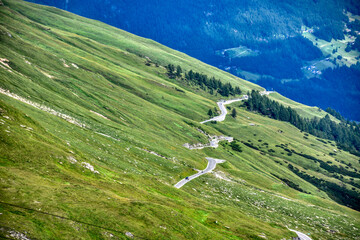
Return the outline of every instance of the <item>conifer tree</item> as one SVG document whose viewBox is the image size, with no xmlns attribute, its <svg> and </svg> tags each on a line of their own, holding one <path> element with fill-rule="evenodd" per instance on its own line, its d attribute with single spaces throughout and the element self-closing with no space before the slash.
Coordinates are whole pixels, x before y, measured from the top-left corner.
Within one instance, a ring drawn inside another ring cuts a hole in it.
<svg viewBox="0 0 360 240">
<path fill-rule="evenodd" d="M 233 108 L 232 111 L 231 116 L 234 118 L 238 117 L 237 116 L 237 112 L 235 108 Z"/>
<path fill-rule="evenodd" d="M 176 71 L 176 76 L 179 77 L 181 76 L 182 71 L 181 66 L 178 65 Z"/>
</svg>

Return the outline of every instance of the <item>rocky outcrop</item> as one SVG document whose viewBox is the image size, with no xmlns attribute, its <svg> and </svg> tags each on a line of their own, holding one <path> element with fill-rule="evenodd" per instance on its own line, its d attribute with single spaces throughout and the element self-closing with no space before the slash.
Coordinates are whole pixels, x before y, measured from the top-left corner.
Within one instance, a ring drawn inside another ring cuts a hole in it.
<svg viewBox="0 0 360 240">
<path fill-rule="evenodd" d="M 191 150 L 198 149 L 202 149 L 208 147 L 210 147 L 217 148 L 220 141 L 226 141 L 231 142 L 233 141 L 233 137 L 226 136 L 220 135 L 222 136 L 210 135 L 200 129 L 197 129 L 198 131 L 208 137 L 209 141 L 210 142 L 205 144 L 199 143 L 193 144 L 185 143 L 183 146 Z"/>
</svg>

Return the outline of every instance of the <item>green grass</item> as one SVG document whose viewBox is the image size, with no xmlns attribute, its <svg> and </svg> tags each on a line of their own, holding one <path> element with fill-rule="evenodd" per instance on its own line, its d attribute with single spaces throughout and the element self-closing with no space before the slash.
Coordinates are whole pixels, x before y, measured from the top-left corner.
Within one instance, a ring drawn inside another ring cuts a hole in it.
<svg viewBox="0 0 360 240">
<path fill-rule="evenodd" d="M 167 79 L 165 65 L 170 63 L 230 82 L 244 91 L 262 88 L 147 39 L 141 38 L 99 22 L 83 18 L 57 9 L 15 0 L 3 0 L 5 6 L 0 6 L 0 58 L 8 59 L 10 68 L 0 67 L 0 87 L 29 100 L 70 116 L 85 124 L 85 129 L 5 95 L 0 94 L 0 227 L 0 237 L 6 236 L 8 229 L 24 233 L 30 238 L 43 239 L 109 239 L 111 234 L 120 239 L 126 239 L 125 232 L 131 232 L 136 238 L 151 239 L 259 239 L 261 234 L 270 239 L 289 238 L 296 235 L 287 230 L 286 226 L 310 233 L 313 239 L 353 239 L 358 237 L 359 213 L 332 201 L 324 192 L 293 174 L 285 165 L 286 161 L 330 181 L 338 181 L 312 163 L 297 155 L 283 155 L 276 144 L 286 143 L 299 152 L 306 152 L 339 166 L 345 166 L 341 161 L 352 164 L 356 169 L 360 169 L 358 158 L 344 151 L 337 153 L 336 159 L 328 153 L 333 151 L 332 143 L 323 144 L 310 135 L 306 140 L 304 134 L 289 124 L 273 120 L 238 108 L 238 119 L 229 117 L 222 123 L 199 125 L 199 121 L 207 119 L 208 110 L 215 107 L 219 96 L 212 96 L 195 87 L 187 86 L 176 80 Z M 198 127 L 213 135 L 227 135 L 259 145 L 264 153 L 267 148 L 262 143 L 267 142 L 275 154 L 263 154 L 240 143 L 243 153 L 236 152 L 223 142 L 218 149 L 189 150 L 181 145 L 185 143 L 207 142 L 207 138 L 197 131 Z M 202 169 L 206 167 L 206 156 L 226 159 L 225 163 L 218 165 L 215 171 L 220 171 L 232 181 L 228 182 L 208 173 L 178 189 L 172 186 L 182 178 L 194 173 L 193 168 Z M 298 104 L 275 94 L 270 96 L 284 104 L 294 107 L 305 117 L 324 116 L 317 109 Z M 304 194 L 284 185 L 275 175 L 289 179 L 313 194 Z M 83 167 L 84 163 L 91 164 L 99 174 Z M 327 232 L 327 226 L 340 232 L 334 235 Z M 156 156 L 141 149 L 153 151 L 165 157 Z"/>
<path fill-rule="evenodd" d="M 314 107 L 304 105 L 287 98 L 277 93 L 272 93 L 269 95 L 270 99 L 278 101 L 280 103 L 285 106 L 288 106 L 296 110 L 299 115 L 305 118 L 309 118 L 310 119 L 315 117 L 320 118 L 321 118 L 325 117 L 328 113 L 317 107 L 313 106 Z M 337 122 L 338 124 L 339 120 L 334 117 L 330 115 L 331 120 Z"/>
<path fill-rule="evenodd" d="M 332 39 L 330 43 L 324 40 L 316 38 L 312 33 L 303 31 L 305 32 L 302 33 L 303 36 L 313 42 L 313 44 L 317 46 L 322 52 L 325 56 L 330 56 L 328 57 L 332 60 L 336 58 L 338 63 L 342 65 L 350 66 L 357 63 L 358 61 L 356 58 L 358 57 L 360 53 L 358 51 L 354 50 L 347 52 L 345 50 L 346 47 L 349 42 L 354 42 L 355 40 L 356 39 L 350 37 L 350 35 L 346 34 L 344 40 L 336 40 Z M 338 55 L 342 56 L 342 59 L 340 60 L 337 59 Z M 333 50 L 337 50 L 337 52 L 333 53 Z"/>
</svg>

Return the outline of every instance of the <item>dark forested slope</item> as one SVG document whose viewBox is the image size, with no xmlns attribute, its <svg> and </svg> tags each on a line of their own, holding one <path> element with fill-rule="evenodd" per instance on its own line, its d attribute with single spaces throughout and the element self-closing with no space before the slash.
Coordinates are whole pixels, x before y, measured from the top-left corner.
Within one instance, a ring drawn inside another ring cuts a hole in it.
<svg viewBox="0 0 360 240">
<path fill-rule="evenodd" d="M 346 17 L 343 13 L 343 9 L 351 10 L 355 14 L 360 12 L 359 4 L 355 1 L 346 0 L 338 1 L 333 0 L 329 1 L 321 0 L 290 1 L 286 0 L 280 1 L 272 1 L 268 0 L 254 1 L 241 0 L 214 1 L 197 0 L 163 1 L 146 0 L 132 1 L 127 0 L 113 1 L 88 0 L 86 5 L 81 0 L 32 0 L 30 1 L 58 7 L 87 17 L 94 18 L 142 36 L 154 39 L 162 43 L 193 55 L 198 58 L 203 58 L 217 50 L 238 46 L 246 43 L 252 45 L 258 42 L 287 38 L 298 34 L 302 25 L 318 27 L 317 33 L 322 35 L 331 22 L 331 31 L 327 31 L 325 38 L 343 39 L 343 21 L 346 21 Z"/>
</svg>

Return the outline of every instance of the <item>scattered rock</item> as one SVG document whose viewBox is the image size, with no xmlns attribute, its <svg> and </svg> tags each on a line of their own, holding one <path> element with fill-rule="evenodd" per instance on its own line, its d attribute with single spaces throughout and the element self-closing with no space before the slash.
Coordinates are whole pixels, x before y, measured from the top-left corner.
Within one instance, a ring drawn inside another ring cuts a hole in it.
<svg viewBox="0 0 360 240">
<path fill-rule="evenodd" d="M 169 158 L 162 155 L 153 151 L 141 148 L 135 147 L 138 149 L 149 153 L 162 158 L 167 160 L 171 160 L 171 161 L 175 162 L 176 158 L 172 157 L 174 158 Z"/>
<path fill-rule="evenodd" d="M 8 59 L 4 58 L 0 58 L 0 63 L 6 67 L 8 68 L 12 68 L 9 66 L 9 62 L 10 62 Z"/>
<path fill-rule="evenodd" d="M 264 234 L 266 233 L 262 233 L 258 235 L 258 236 L 262 238 L 267 239 L 266 235 Z"/>
<path fill-rule="evenodd" d="M 25 63 L 29 65 L 31 65 L 31 62 L 30 62 L 24 58 Z"/>
<path fill-rule="evenodd" d="M 135 236 L 130 232 L 125 232 L 125 235 L 128 237 L 133 238 Z"/>
<path fill-rule="evenodd" d="M 108 118 L 101 114 L 94 111 L 90 110 L 90 112 L 94 113 L 94 114 L 107 120 L 110 120 Z"/>
<path fill-rule="evenodd" d="M 121 141 L 120 140 L 115 138 L 103 133 L 98 132 L 94 132 L 96 133 L 103 136 L 110 138 L 117 141 Z"/>
<path fill-rule="evenodd" d="M 215 177 L 220 179 L 223 180 L 230 182 L 234 182 L 233 181 L 224 175 L 226 174 L 220 171 L 215 171 L 217 172 L 213 172 L 213 174 Z"/>
<path fill-rule="evenodd" d="M 55 78 L 54 77 L 54 76 L 51 75 L 45 72 L 46 71 L 39 70 L 43 75 L 51 79 Z"/>
<path fill-rule="evenodd" d="M 84 128 L 87 126 L 78 120 L 70 116 L 59 112 L 46 106 L 33 102 L 27 99 L 10 92 L 10 91 L 0 88 L 0 93 L 8 96 L 15 99 L 32 106 L 40 110 L 47 112 L 51 114 L 59 117 L 71 123 L 80 127 Z M 2 65 L 0 63 L 0 65 L 1 67 Z"/>
<path fill-rule="evenodd" d="M 110 238 L 113 238 L 114 236 L 114 235 L 108 232 L 105 232 L 104 235 Z"/>
<path fill-rule="evenodd" d="M 228 141 L 229 143 L 233 141 L 233 137 L 223 136 L 222 135 L 220 136 L 213 135 L 213 136 L 206 133 L 200 129 L 197 129 L 198 131 L 208 137 L 209 141 L 209 143 L 205 144 L 199 143 L 191 145 L 192 144 L 187 143 L 183 144 L 183 146 L 191 150 L 196 149 L 202 149 L 206 147 L 210 147 L 217 148 L 220 141 Z"/>
<path fill-rule="evenodd" d="M 63 59 L 59 59 L 63 62 L 63 66 L 67 68 L 71 67 L 65 63 L 67 62 Z"/>
<path fill-rule="evenodd" d="M 67 159 L 68 159 L 70 163 L 74 164 L 78 162 L 77 161 L 73 156 L 68 156 Z"/>
<path fill-rule="evenodd" d="M 84 168 L 88 169 L 92 172 L 98 174 L 100 173 L 96 170 L 94 168 L 92 165 L 86 162 L 82 162 L 81 164 Z"/>
<path fill-rule="evenodd" d="M 9 237 L 20 240 L 30 240 L 30 238 L 29 238 L 23 233 L 17 232 L 12 230 L 7 233 L 11 234 L 6 237 Z"/>
</svg>

